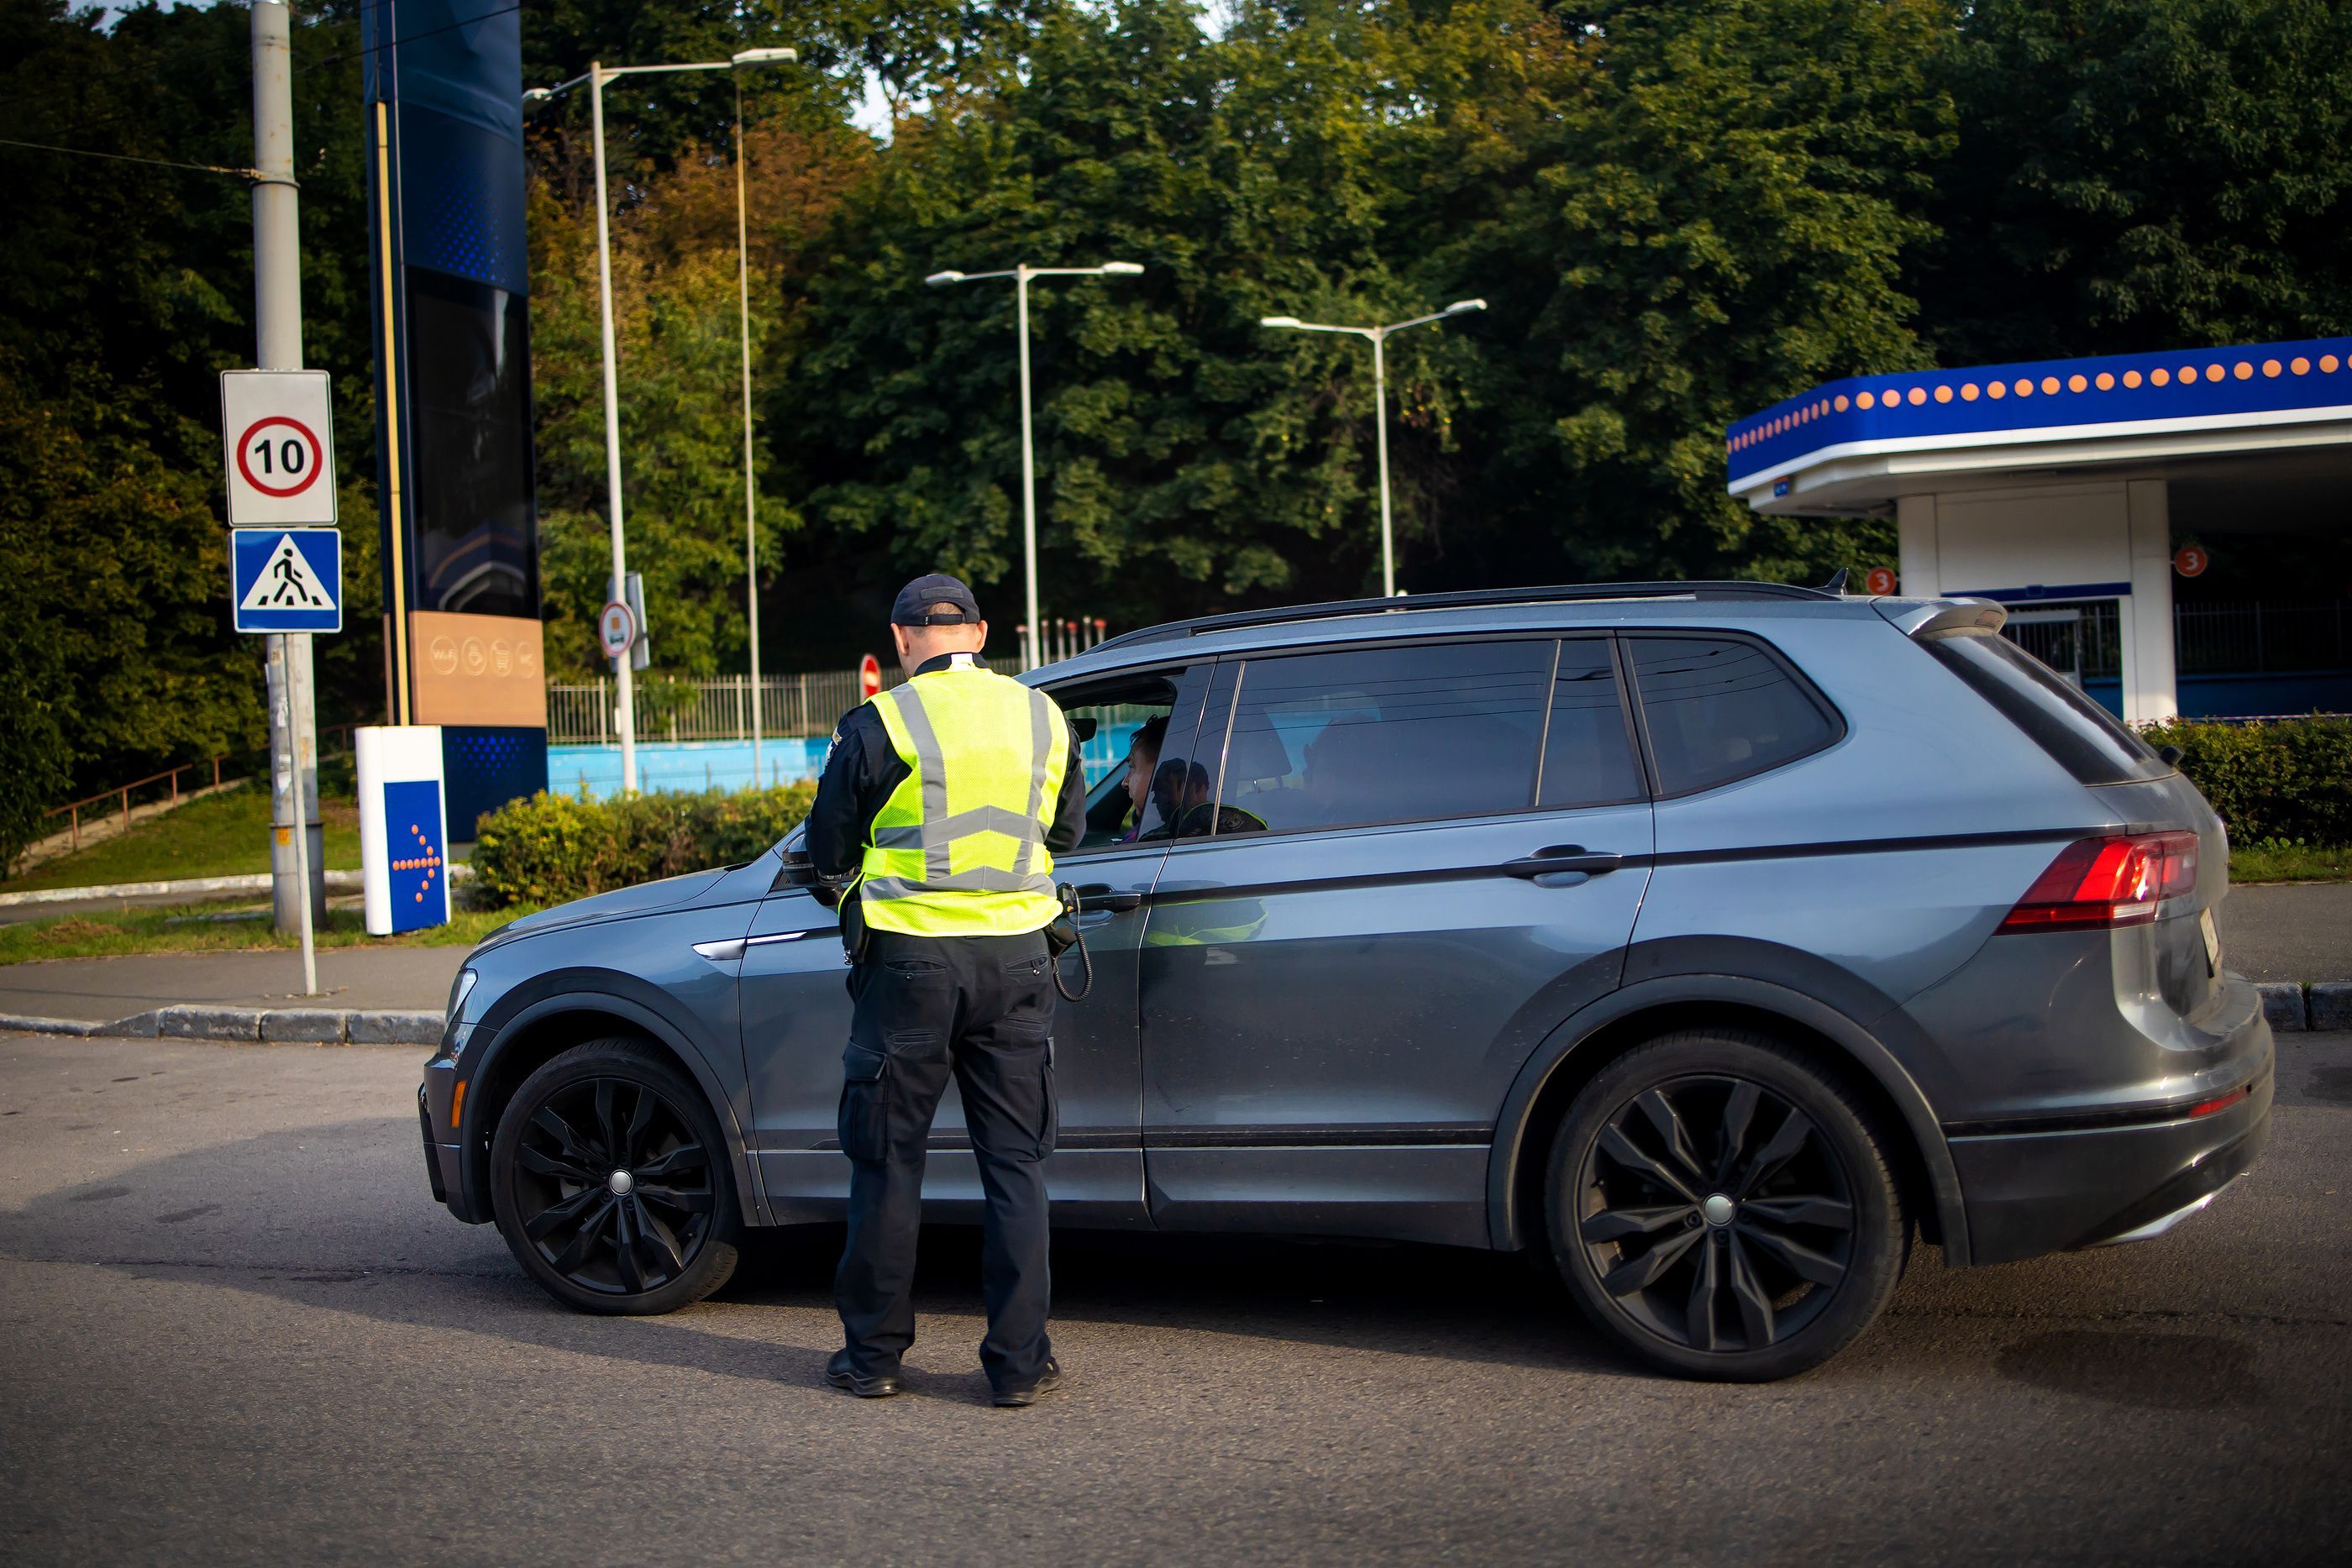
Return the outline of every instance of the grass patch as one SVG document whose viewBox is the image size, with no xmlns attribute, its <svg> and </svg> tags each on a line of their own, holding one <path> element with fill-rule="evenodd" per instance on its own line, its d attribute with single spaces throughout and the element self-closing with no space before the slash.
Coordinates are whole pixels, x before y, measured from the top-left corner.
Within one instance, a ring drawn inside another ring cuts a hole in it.
<svg viewBox="0 0 2352 1568">
<path fill-rule="evenodd" d="M 73 915 L 0 925 L 0 963 L 138 954 L 288 950 L 299 949 L 299 937 L 275 935 L 268 907 L 223 910 L 217 905 L 189 905 Z M 372 937 L 365 934 L 362 912 L 331 909 L 314 936 L 320 949 L 368 946 L 471 946 L 491 931 L 530 910 L 516 906 L 496 912 L 458 912 L 446 925 L 390 937 Z"/>
<path fill-rule="evenodd" d="M 2317 881 L 2352 880 L 2352 847 L 2317 848 L 2295 841 L 2271 840 L 2246 845 L 2231 845 L 2230 873 L 2232 884 Z"/>
<path fill-rule="evenodd" d="M 0 885 L 0 893 L 264 873 L 269 870 L 270 803 L 268 789 L 257 779 L 135 824 L 126 834 L 45 862 Z M 329 793 L 321 800 L 326 863 L 330 869 L 356 869 L 360 863 L 356 797 Z"/>
</svg>

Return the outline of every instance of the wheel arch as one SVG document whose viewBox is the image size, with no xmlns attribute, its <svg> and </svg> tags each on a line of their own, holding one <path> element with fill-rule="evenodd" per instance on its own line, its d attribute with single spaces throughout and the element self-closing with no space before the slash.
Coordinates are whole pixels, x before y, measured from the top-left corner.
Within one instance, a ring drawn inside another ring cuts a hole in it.
<svg viewBox="0 0 2352 1568">
<path fill-rule="evenodd" d="M 1792 988 L 1737 974 L 1692 973 L 1653 977 L 1630 984 L 1585 1007 L 1554 1030 L 1523 1068 L 1503 1103 L 1490 1155 L 1487 1202 L 1491 1244 L 1499 1250 L 1520 1250 L 1539 1239 L 1545 1170 L 1553 1134 L 1576 1092 L 1612 1061 L 1647 1040 L 1686 1028 L 1726 1024 L 1765 1030 L 1823 1051 L 1848 1068 L 1851 1082 L 1899 1135 L 1894 1156 L 1907 1204 L 1953 1267 L 1968 1265 L 1967 1225 L 1957 1171 L 1934 1112 L 1911 1074 L 1878 1038 L 1841 1009 Z"/>
<path fill-rule="evenodd" d="M 462 1195 L 469 1217 L 491 1218 L 489 1150 L 499 1118 L 520 1085 L 540 1067 L 572 1046 L 612 1035 L 635 1036 L 656 1047 L 695 1083 L 721 1125 L 744 1224 L 766 1224 L 763 1200 L 735 1101 L 686 1031 L 656 1007 L 625 993 L 626 977 L 578 976 L 548 976 L 533 998 L 511 998 L 477 1028 L 494 1030 L 493 1037 L 468 1073 L 469 1088 L 459 1127 Z"/>
</svg>

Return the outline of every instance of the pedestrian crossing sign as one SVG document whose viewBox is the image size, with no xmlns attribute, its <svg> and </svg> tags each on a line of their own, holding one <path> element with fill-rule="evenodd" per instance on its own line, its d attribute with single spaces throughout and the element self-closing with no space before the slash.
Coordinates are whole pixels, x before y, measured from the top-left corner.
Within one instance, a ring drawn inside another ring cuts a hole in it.
<svg viewBox="0 0 2352 1568">
<path fill-rule="evenodd" d="M 231 554 L 235 628 L 239 632 L 339 632 L 341 629 L 341 538 L 334 528 L 233 528 Z"/>
</svg>

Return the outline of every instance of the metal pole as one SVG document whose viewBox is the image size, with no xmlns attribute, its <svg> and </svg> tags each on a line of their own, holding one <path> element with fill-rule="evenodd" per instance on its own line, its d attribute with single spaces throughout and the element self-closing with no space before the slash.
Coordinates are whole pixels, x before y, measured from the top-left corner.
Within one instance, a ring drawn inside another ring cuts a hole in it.
<svg viewBox="0 0 2352 1568">
<path fill-rule="evenodd" d="M 605 78 L 599 62 L 592 61 L 589 69 L 596 199 L 603 380 L 612 572 L 611 599 L 624 599 L 626 584 L 617 396 L 616 355 L 610 246 L 602 89 Z M 614 661 L 617 693 L 616 720 L 622 754 L 622 793 L 635 793 L 638 789 L 633 670 L 629 653 Z"/>
<path fill-rule="evenodd" d="M 1026 618 L 1024 655 L 1025 668 L 1034 669 L 1041 665 L 1041 624 L 1039 605 L 1027 296 L 1031 269 L 1024 263 L 1016 267 L 1017 322 L 1022 431 L 1024 570 Z"/>
<path fill-rule="evenodd" d="M 1376 393 L 1376 434 L 1378 455 L 1384 597 L 1393 597 L 1396 591 L 1394 572 L 1385 410 L 1384 329 L 1370 333 L 1374 353 Z"/>
<path fill-rule="evenodd" d="M 740 75 L 735 74 L 736 120 L 736 198 L 739 235 L 739 313 L 741 342 L 746 523 L 748 635 L 750 652 L 752 782 L 755 789 L 761 781 L 761 736 L 760 620 L 756 561 L 756 515 L 751 340 L 748 304 L 748 231 L 745 162 L 746 147 L 740 89 Z"/>
<path fill-rule="evenodd" d="M 249 24 L 256 176 L 252 191 L 257 364 L 261 369 L 299 370 L 302 363 L 298 189 L 293 173 L 289 8 L 282 0 L 255 0 Z M 309 633 L 274 635 L 268 651 L 273 822 L 271 852 L 275 925 L 281 933 L 291 927 L 300 934 L 305 995 L 317 993 L 312 922 L 323 899 L 323 866 L 314 876 L 315 772 L 306 762 L 315 756 Z"/>
</svg>

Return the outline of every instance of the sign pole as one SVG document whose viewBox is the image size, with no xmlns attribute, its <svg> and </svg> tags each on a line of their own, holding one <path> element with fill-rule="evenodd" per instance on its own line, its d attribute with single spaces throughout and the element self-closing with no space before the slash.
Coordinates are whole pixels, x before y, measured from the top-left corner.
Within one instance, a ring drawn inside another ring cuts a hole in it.
<svg viewBox="0 0 2352 1568">
<path fill-rule="evenodd" d="M 257 367 L 266 370 L 299 370 L 302 362 L 297 184 L 294 177 L 290 73 L 290 9 L 284 0 L 257 0 L 249 7 L 256 179 L 252 190 Z M 316 814 L 310 635 L 293 632 L 270 638 L 273 909 L 279 932 L 295 925 L 302 941 L 305 995 L 316 993 L 313 940 L 314 902 L 323 904 L 323 871 L 311 837 Z"/>
</svg>

